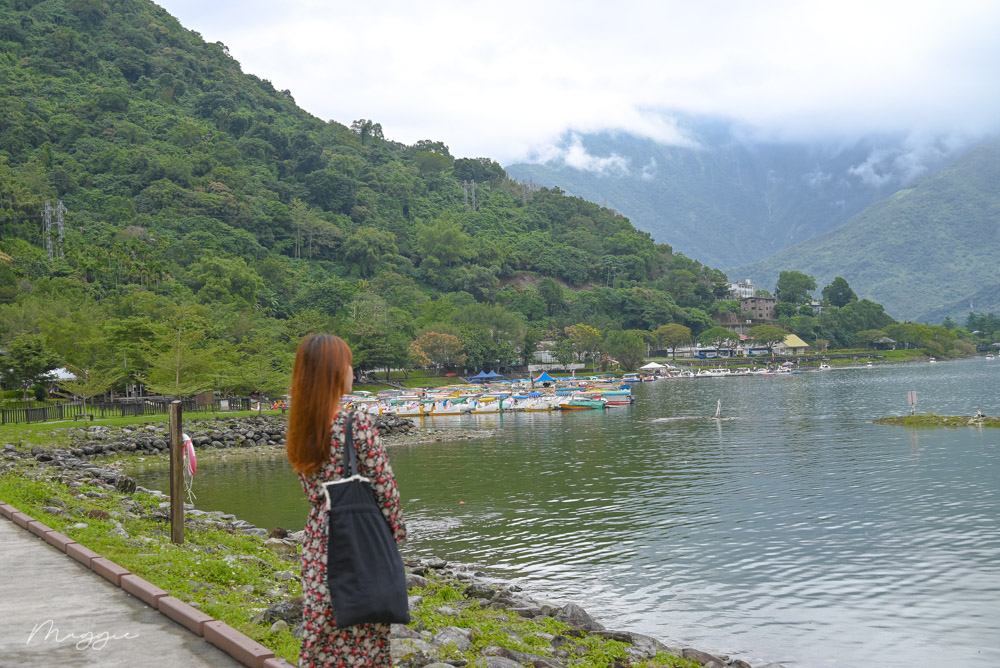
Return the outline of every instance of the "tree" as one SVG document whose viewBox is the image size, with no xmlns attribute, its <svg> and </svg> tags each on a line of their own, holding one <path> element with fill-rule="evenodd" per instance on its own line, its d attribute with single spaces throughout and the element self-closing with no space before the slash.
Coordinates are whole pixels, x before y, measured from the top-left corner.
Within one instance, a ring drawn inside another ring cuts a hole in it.
<svg viewBox="0 0 1000 668">
<path fill-rule="evenodd" d="M 790 318 L 798 314 L 798 309 L 795 304 L 784 302 L 778 302 L 775 307 L 776 316 L 780 319 L 786 318 Z"/>
<path fill-rule="evenodd" d="M 886 331 L 874 329 L 876 330 L 863 330 L 855 333 L 854 337 L 856 341 L 863 344 L 867 347 L 874 347 L 875 342 L 882 338 L 887 336 Z"/>
<path fill-rule="evenodd" d="M 61 381 L 59 384 L 63 389 L 70 392 L 73 396 L 81 398 L 83 406 L 83 413 L 87 413 L 87 399 L 107 392 L 119 380 L 123 377 L 123 371 L 118 369 L 101 369 L 93 368 L 85 369 L 70 365 L 67 369 L 77 377 L 73 380 Z"/>
<path fill-rule="evenodd" d="M 27 398 L 27 389 L 50 371 L 59 367 L 63 361 L 59 355 L 48 348 L 44 336 L 33 334 L 21 334 L 12 341 L 8 349 L 7 370 L 3 375 L 6 382 L 22 387 L 24 391 L 24 398 Z"/>
<path fill-rule="evenodd" d="M 362 227 L 345 242 L 342 249 L 345 257 L 356 269 L 359 276 L 366 278 L 373 276 L 389 262 L 390 257 L 398 253 L 395 234 L 370 227 Z"/>
<path fill-rule="evenodd" d="M 521 357 L 524 365 L 528 367 L 534 360 L 534 354 L 541 339 L 541 332 L 537 329 L 533 327 L 526 327 L 525 333 L 521 349 Z"/>
<path fill-rule="evenodd" d="M 659 326 L 653 333 L 654 337 L 657 343 L 664 349 L 668 348 L 671 349 L 673 359 L 676 360 L 676 349 L 680 344 L 691 341 L 692 337 L 691 329 L 683 325 L 676 323 Z"/>
<path fill-rule="evenodd" d="M 463 365 L 468 357 L 463 351 L 464 345 L 459 337 L 449 334 L 430 331 L 424 333 L 410 344 L 410 349 L 416 360 L 426 359 L 428 364 L 433 364 L 437 369 Z"/>
<path fill-rule="evenodd" d="M 196 327 L 188 327 L 182 322 L 164 331 L 159 342 L 159 352 L 150 353 L 149 374 L 143 379 L 148 388 L 160 394 L 182 397 L 211 389 L 215 358 L 210 350 L 204 347 L 197 347 L 203 342 L 204 332 Z"/>
<path fill-rule="evenodd" d="M 576 353 L 581 360 L 585 360 L 587 356 L 591 357 L 592 361 L 596 361 L 600 354 L 602 343 L 602 338 L 600 330 L 582 323 L 565 328 L 565 333 L 574 343 Z"/>
<path fill-rule="evenodd" d="M 329 256 L 331 251 L 339 246 L 345 236 L 345 232 L 332 223 L 324 219 L 301 200 L 293 199 L 288 213 L 295 236 L 294 253 L 296 257 L 304 257 L 308 258 Z"/>
<path fill-rule="evenodd" d="M 565 307 L 565 302 L 562 287 L 555 280 L 550 277 L 544 277 L 537 282 L 536 286 L 536 290 L 545 303 L 548 317 L 554 316 Z"/>
<path fill-rule="evenodd" d="M 694 307 L 682 308 L 683 316 L 683 324 L 689 327 L 695 335 L 713 327 L 713 322 L 711 318 L 704 310 Z"/>
<path fill-rule="evenodd" d="M 897 323 L 884 328 L 887 335 L 898 342 L 903 344 L 904 348 L 908 349 L 912 346 L 918 348 L 922 347 L 933 338 L 933 330 L 930 326 L 913 323 Z"/>
<path fill-rule="evenodd" d="M 502 343 L 507 344 L 513 350 L 521 348 L 525 333 L 526 326 L 523 320 L 516 314 L 500 306 L 492 306 L 485 304 L 474 303 L 461 308 L 453 314 L 452 319 L 458 325 L 466 324 L 485 328 L 489 333 L 492 342 L 497 344 Z"/>
<path fill-rule="evenodd" d="M 414 157 L 417 167 L 421 175 L 425 175 L 433 173 L 439 173 L 444 171 L 452 164 L 452 159 L 447 155 L 435 152 L 425 151 L 420 151 Z"/>
<path fill-rule="evenodd" d="M 558 362 L 565 368 L 569 366 L 574 361 L 575 355 L 574 348 L 575 348 L 573 340 L 567 337 L 560 339 L 556 342 L 555 352 L 555 356 Z"/>
<path fill-rule="evenodd" d="M 775 294 L 779 302 L 798 304 L 806 303 L 811 298 L 810 291 L 815 290 L 817 286 L 814 278 L 798 271 L 781 271 L 775 287 Z"/>
<path fill-rule="evenodd" d="M 257 334 L 241 342 L 237 349 L 238 358 L 234 376 L 236 382 L 235 389 L 244 393 L 249 394 L 255 391 L 266 394 L 272 392 L 285 393 L 290 386 L 291 374 L 295 355 L 282 346 L 278 340 L 261 333 Z"/>
<path fill-rule="evenodd" d="M 715 348 L 718 355 L 724 347 L 732 347 L 739 341 L 738 336 L 726 328 L 719 326 L 715 326 L 699 335 L 698 340 L 701 345 L 711 346 Z"/>
<path fill-rule="evenodd" d="M 372 139 L 380 140 L 384 139 L 383 130 L 380 123 L 376 123 L 368 119 L 359 119 L 352 122 L 350 129 L 361 137 L 362 146 L 368 145 Z"/>
<path fill-rule="evenodd" d="M 790 331 L 806 341 L 812 341 L 817 338 L 817 331 L 819 328 L 819 323 L 814 316 L 796 315 L 788 320 L 788 324 Z"/>
<path fill-rule="evenodd" d="M 388 381 L 392 367 L 398 368 L 408 363 L 411 358 L 406 341 L 402 339 L 398 330 L 393 330 L 381 323 L 373 324 L 367 321 L 356 323 L 350 337 L 350 343 L 354 357 L 354 365 L 357 370 L 367 370 L 384 369 Z"/>
<path fill-rule="evenodd" d="M 616 331 L 608 332 L 605 341 L 605 351 L 619 361 L 625 369 L 632 370 L 636 368 L 639 362 L 645 358 L 646 344 L 642 331 L 636 330 Z"/>
<path fill-rule="evenodd" d="M 787 330 L 771 325 L 763 324 L 751 328 L 746 334 L 756 342 L 766 347 L 769 355 L 773 353 L 773 347 L 784 340 L 790 334 Z"/>
<path fill-rule="evenodd" d="M 189 272 L 192 288 L 202 303 L 222 303 L 232 301 L 248 306 L 255 304 L 259 293 L 263 290 L 264 284 L 259 275 L 243 258 L 229 258 L 206 256 L 197 263 L 191 266 Z"/>
<path fill-rule="evenodd" d="M 857 301 L 858 297 L 843 277 L 837 276 L 830 284 L 823 288 L 822 293 L 822 297 L 825 302 L 833 306 L 840 307 L 846 306 L 850 302 Z"/>
<path fill-rule="evenodd" d="M 501 165 L 488 158 L 459 158 L 454 161 L 453 168 L 453 176 L 460 181 L 472 181 L 481 182 L 492 181 L 506 178 L 506 172 Z"/>
<path fill-rule="evenodd" d="M 417 244 L 420 255 L 424 258 L 434 258 L 443 266 L 449 266 L 459 262 L 469 256 L 469 244 L 471 237 L 463 231 L 461 225 L 454 221 L 446 218 L 441 218 L 427 225 L 420 225 L 417 229 Z"/>
<path fill-rule="evenodd" d="M 463 349 L 467 357 L 466 366 L 476 369 L 494 368 L 512 364 L 518 362 L 518 352 L 513 343 L 503 338 L 497 339 L 488 327 L 478 324 L 466 323 L 459 326 L 460 337 L 464 345 Z"/>
</svg>

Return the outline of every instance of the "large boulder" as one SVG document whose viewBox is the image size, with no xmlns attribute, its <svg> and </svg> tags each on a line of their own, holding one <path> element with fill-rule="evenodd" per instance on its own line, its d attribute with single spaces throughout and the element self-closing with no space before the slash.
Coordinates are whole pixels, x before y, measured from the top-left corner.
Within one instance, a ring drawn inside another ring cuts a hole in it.
<svg viewBox="0 0 1000 668">
<path fill-rule="evenodd" d="M 554 619 L 564 622 L 575 628 L 581 629 L 587 631 L 604 631 L 605 627 L 594 620 L 583 608 L 578 605 L 573 603 L 569 603 L 560 608 L 553 616 Z"/>
<path fill-rule="evenodd" d="M 706 668 L 727 668 L 727 662 L 721 658 L 702 651 L 691 648 L 685 648 L 682 652 L 682 657 L 688 659 L 692 660 L 700 664 Z"/>
<path fill-rule="evenodd" d="M 404 638 L 393 639 L 391 646 L 391 655 L 394 664 L 402 668 L 422 668 L 438 661 L 437 650 L 429 643 L 423 640 Z"/>
<path fill-rule="evenodd" d="M 264 547 L 279 555 L 295 555 L 298 551 L 298 545 L 293 541 L 286 539 L 269 538 L 264 543 Z"/>
<path fill-rule="evenodd" d="M 436 645 L 452 645 L 460 651 L 468 651 L 472 645 L 473 634 L 471 630 L 452 626 L 447 626 L 438 631 L 431 639 L 431 642 Z"/>
<path fill-rule="evenodd" d="M 257 624 L 265 623 L 271 624 L 279 620 L 286 622 L 290 626 L 294 626 L 303 621 L 303 605 L 300 603 L 295 603 L 291 601 L 282 601 L 272 605 L 253 618 L 252 623 Z"/>
</svg>

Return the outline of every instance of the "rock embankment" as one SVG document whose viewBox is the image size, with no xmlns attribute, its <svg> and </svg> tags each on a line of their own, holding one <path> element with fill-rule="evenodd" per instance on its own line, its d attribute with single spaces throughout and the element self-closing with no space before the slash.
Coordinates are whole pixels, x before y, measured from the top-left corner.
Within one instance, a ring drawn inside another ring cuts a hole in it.
<svg viewBox="0 0 1000 668">
<path fill-rule="evenodd" d="M 188 419 L 184 421 L 184 430 L 190 437 L 195 447 L 221 449 L 284 445 L 287 422 L 286 416 L 259 416 L 259 417 Z M 95 455 L 132 452 L 153 454 L 169 449 L 169 434 L 166 422 L 124 427 L 115 427 L 96 425 L 88 427 L 73 427 L 62 431 L 67 438 L 67 449 L 75 457 L 87 457 Z M 372 415 L 371 421 L 387 439 L 397 439 L 412 433 L 416 427 L 412 420 L 395 416 Z"/>
</svg>

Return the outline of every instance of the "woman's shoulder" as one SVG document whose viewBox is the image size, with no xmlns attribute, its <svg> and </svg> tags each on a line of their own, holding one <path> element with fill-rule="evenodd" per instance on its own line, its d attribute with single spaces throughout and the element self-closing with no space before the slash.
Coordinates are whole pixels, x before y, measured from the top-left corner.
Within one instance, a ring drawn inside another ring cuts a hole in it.
<svg viewBox="0 0 1000 668">
<path fill-rule="evenodd" d="M 351 408 L 344 408 L 342 407 L 335 416 L 334 423 L 342 428 L 346 424 L 348 416 L 349 416 L 354 424 L 358 424 L 369 421 L 369 417 L 365 412 Z"/>
</svg>

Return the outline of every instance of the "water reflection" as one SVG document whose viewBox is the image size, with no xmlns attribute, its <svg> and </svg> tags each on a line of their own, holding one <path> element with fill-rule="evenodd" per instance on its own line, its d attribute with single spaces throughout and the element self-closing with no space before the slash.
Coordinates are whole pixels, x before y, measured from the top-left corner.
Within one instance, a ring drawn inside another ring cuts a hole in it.
<svg viewBox="0 0 1000 668">
<path fill-rule="evenodd" d="M 411 537 L 407 552 L 473 562 L 496 574 L 520 579 L 531 590 L 553 599 L 579 601 L 610 627 L 631 628 L 674 642 L 801 666 L 914 665 L 1000 660 L 1000 560 L 999 429 L 907 430 L 870 424 L 874 417 L 907 412 L 906 391 L 919 391 L 922 411 L 969 414 L 980 400 L 987 415 L 999 413 L 995 370 L 974 361 L 839 371 L 783 377 L 679 380 L 640 386 L 637 406 L 585 413 L 485 416 L 498 431 L 492 439 L 395 447 L 389 452 L 398 477 Z M 262 526 L 301 527 L 306 512 L 298 484 L 282 460 L 269 464 L 242 462 L 198 469 L 198 507 L 225 509 Z M 727 421 L 710 420 L 720 398 Z M 470 415 L 469 427 L 486 422 Z"/>
</svg>

